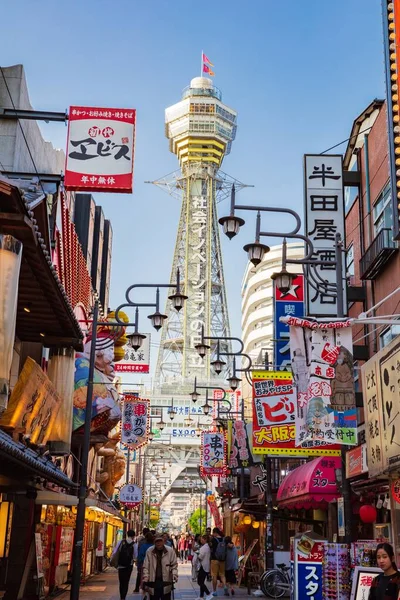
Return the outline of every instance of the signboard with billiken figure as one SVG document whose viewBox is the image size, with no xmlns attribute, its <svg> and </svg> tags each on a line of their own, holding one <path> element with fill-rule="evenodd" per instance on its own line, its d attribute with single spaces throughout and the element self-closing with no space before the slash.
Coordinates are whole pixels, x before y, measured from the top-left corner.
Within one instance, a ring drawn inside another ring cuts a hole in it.
<svg viewBox="0 0 400 600">
<path fill-rule="evenodd" d="M 142 488 L 135 484 L 125 484 L 120 488 L 119 493 L 119 502 L 127 508 L 131 509 L 137 507 L 142 502 L 143 498 Z"/>
<path fill-rule="evenodd" d="M 142 346 L 137 350 L 135 350 L 130 346 L 128 344 L 124 346 L 124 358 L 121 360 L 115 363 L 115 372 L 132 372 L 149 373 L 150 359 L 150 346 L 151 336 L 147 333 L 145 339 L 143 339 Z"/>
<path fill-rule="evenodd" d="M 66 190 L 131 193 L 133 186 L 133 169 L 136 111 L 132 109 L 124 109 L 70 106 L 64 186 Z"/>
</svg>

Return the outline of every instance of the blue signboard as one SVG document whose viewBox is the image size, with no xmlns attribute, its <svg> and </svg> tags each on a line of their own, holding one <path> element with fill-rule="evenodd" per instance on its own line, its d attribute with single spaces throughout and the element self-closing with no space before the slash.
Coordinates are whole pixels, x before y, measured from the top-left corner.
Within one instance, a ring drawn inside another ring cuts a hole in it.
<svg viewBox="0 0 400 600">
<path fill-rule="evenodd" d="M 274 294 L 274 367 L 279 370 L 284 370 L 290 368 L 291 361 L 290 357 L 289 326 L 284 323 L 280 322 L 280 317 L 288 317 L 292 316 L 299 317 L 304 317 L 304 281 L 302 275 L 298 275 L 294 281 L 292 286 L 286 294 L 282 294 L 275 285 Z"/>
</svg>

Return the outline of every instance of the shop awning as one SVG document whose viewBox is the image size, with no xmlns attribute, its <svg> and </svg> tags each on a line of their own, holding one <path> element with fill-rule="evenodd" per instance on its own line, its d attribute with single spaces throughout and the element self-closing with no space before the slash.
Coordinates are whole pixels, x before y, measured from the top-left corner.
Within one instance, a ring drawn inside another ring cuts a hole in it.
<svg viewBox="0 0 400 600">
<path fill-rule="evenodd" d="M 23 251 L 19 283 L 16 334 L 21 341 L 40 342 L 48 346 L 62 347 L 72 346 L 76 349 L 82 349 L 83 335 L 66 293 L 59 279 L 56 274 L 42 234 L 36 229 L 31 217 L 29 203 L 23 199 L 19 189 L 0 176 L 0 225 L 2 233 L 12 235 L 23 243 Z"/>
<path fill-rule="evenodd" d="M 280 507 L 296 508 L 300 509 L 321 508 L 334 500 L 340 495 L 337 487 L 336 478 L 336 469 L 341 469 L 341 457 L 319 457 L 304 464 L 290 472 L 282 482 L 278 490 L 277 499 Z"/>
<path fill-rule="evenodd" d="M 37 492 L 37 496 L 35 500 L 35 504 L 40 505 L 52 505 L 69 507 L 78 505 L 78 497 L 76 496 L 58 492 L 54 492 L 49 490 L 41 490 Z M 86 498 L 85 502 L 85 506 L 101 509 L 102 511 L 117 517 L 123 521 L 129 523 L 130 521 L 124 518 L 118 510 L 112 505 L 106 502 L 102 502 L 95 498 Z"/>
<path fill-rule="evenodd" d="M 11 469 L 12 466 L 19 466 L 21 470 L 26 471 L 31 475 L 36 475 L 44 478 L 65 488 L 75 488 L 76 486 L 52 461 L 51 459 L 41 455 L 19 442 L 17 442 L 4 432 L 0 430 L 0 461 L 2 465 L 2 470 L 6 468 Z"/>
</svg>

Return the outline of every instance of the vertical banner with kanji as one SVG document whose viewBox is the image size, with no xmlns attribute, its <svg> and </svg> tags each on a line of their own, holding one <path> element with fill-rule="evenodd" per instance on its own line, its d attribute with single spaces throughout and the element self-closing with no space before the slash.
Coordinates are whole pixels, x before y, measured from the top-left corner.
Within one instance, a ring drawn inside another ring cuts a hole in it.
<svg viewBox="0 0 400 600">
<path fill-rule="evenodd" d="M 215 495 L 211 494 L 207 496 L 207 502 L 212 516 L 214 520 L 214 524 L 216 528 L 217 527 L 221 530 L 223 530 L 223 522 L 220 511 L 217 505 Z"/>
<path fill-rule="evenodd" d="M 292 373 L 284 371 L 254 371 L 252 375 L 253 383 L 253 421 L 252 448 L 253 454 L 285 455 L 292 456 L 318 456 L 322 455 L 331 456 L 340 454 L 338 447 L 330 446 L 319 441 L 311 442 L 301 447 L 296 447 L 296 390 L 293 384 Z"/>
<path fill-rule="evenodd" d="M 366 431 L 368 469 L 370 476 L 377 475 L 390 469 L 400 468 L 400 445 L 399 441 L 400 423 L 400 343 L 397 337 L 365 363 L 361 368 Z"/>
<path fill-rule="evenodd" d="M 205 475 L 223 475 L 226 473 L 227 465 L 226 457 L 227 451 L 227 442 L 226 435 L 227 434 L 215 431 L 211 432 L 203 432 L 201 442 L 201 472 Z"/>
<path fill-rule="evenodd" d="M 147 443 L 149 430 L 150 416 L 150 404 L 149 400 L 140 398 L 133 394 L 125 393 L 122 405 L 121 438 L 121 443 L 135 450 Z"/>
<path fill-rule="evenodd" d="M 128 344 L 124 346 L 124 357 L 122 360 L 115 362 L 114 368 L 116 372 L 130 372 L 149 373 L 150 361 L 150 351 L 151 335 L 146 332 L 146 338 L 143 340 L 142 345 L 138 350 L 135 350 L 130 346 Z"/>
<path fill-rule="evenodd" d="M 345 240 L 344 197 L 342 155 L 305 155 L 304 160 L 305 194 L 305 234 L 312 242 L 314 249 L 313 257 L 319 262 L 328 264 L 319 264 L 312 267 L 314 283 L 311 277 L 307 278 L 306 283 L 307 315 L 318 317 L 328 316 L 336 317 L 338 313 L 336 290 L 335 250 L 336 234 L 340 234 L 342 240 Z M 343 260 L 342 281 L 346 281 L 346 266 Z M 347 307 L 346 285 L 343 290 L 344 300 L 344 306 Z"/>
<path fill-rule="evenodd" d="M 253 463 L 251 451 L 249 443 L 249 434 L 248 429 L 250 429 L 250 438 L 251 436 L 251 425 L 241 421 L 230 421 L 230 436 L 229 457 L 228 466 L 231 468 L 249 467 Z"/>
<path fill-rule="evenodd" d="M 355 404 L 354 378 L 352 348 L 352 330 L 350 321 L 335 321 L 324 323 L 289 317 L 286 322 L 290 325 L 290 340 L 292 363 L 292 371 L 297 393 L 296 428 L 296 446 L 304 447 L 311 443 L 349 445 L 357 445 L 357 410 Z"/>
<path fill-rule="evenodd" d="M 69 120 L 64 184 L 66 190 L 131 193 L 133 186 L 133 169 L 136 113 L 135 109 L 123 109 L 71 106 L 69 112 Z"/>
<path fill-rule="evenodd" d="M 278 370 L 290 369 L 291 362 L 290 357 L 290 348 L 289 329 L 288 325 L 280 320 L 281 317 L 295 316 L 301 318 L 304 314 L 304 279 L 303 275 L 298 275 L 294 281 L 290 289 L 284 295 L 278 288 L 274 280 L 274 365 Z"/>
</svg>

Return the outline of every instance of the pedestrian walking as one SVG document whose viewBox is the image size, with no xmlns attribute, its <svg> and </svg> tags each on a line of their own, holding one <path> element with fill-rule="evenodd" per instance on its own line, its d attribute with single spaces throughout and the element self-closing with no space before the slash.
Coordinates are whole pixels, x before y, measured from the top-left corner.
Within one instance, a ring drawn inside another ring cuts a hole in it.
<svg viewBox="0 0 400 600">
<path fill-rule="evenodd" d="M 140 587 L 142 579 L 142 571 L 146 553 L 149 548 L 153 546 L 154 542 L 154 537 L 148 529 L 144 539 L 139 543 L 137 563 L 137 577 L 136 584 L 134 592 L 137 593 L 140 591 Z"/>
<path fill-rule="evenodd" d="M 178 544 L 178 548 L 179 554 L 181 561 L 182 564 L 186 558 L 186 554 L 187 544 L 186 539 L 184 534 L 183 533 L 180 537 Z"/>
<path fill-rule="evenodd" d="M 126 538 L 121 541 L 116 547 L 111 558 L 110 564 L 118 569 L 120 599 L 125 600 L 127 595 L 130 578 L 132 573 L 134 556 L 134 542 L 135 532 L 132 530 L 128 530 Z"/>
<path fill-rule="evenodd" d="M 236 575 L 239 566 L 238 557 L 238 553 L 237 549 L 233 543 L 231 536 L 226 536 L 224 540 L 226 547 L 225 573 L 226 583 L 231 595 L 235 595 L 235 591 L 234 587 L 237 582 Z"/>
<path fill-rule="evenodd" d="M 205 535 L 200 538 L 201 545 L 197 557 L 196 562 L 199 566 L 197 573 L 197 582 L 199 586 L 200 590 L 199 598 L 204 598 L 204 596 L 206 600 L 212 600 L 213 596 L 205 583 L 207 576 L 210 572 L 211 564 L 210 565 L 211 554 L 211 550 L 209 542 L 210 540 L 209 536 Z"/>
<path fill-rule="evenodd" d="M 369 600 L 398 600 L 400 589 L 400 574 L 394 561 L 394 554 L 393 547 L 387 543 L 381 543 L 377 545 L 376 552 L 376 560 L 378 567 L 382 569 L 383 573 L 374 578 L 371 585 L 369 596 Z"/>
<path fill-rule="evenodd" d="M 217 589 L 218 577 L 224 587 L 224 596 L 230 596 L 226 585 L 225 572 L 226 548 L 222 532 L 216 527 L 213 530 L 213 534 L 211 540 L 211 571 L 213 591 L 213 596 L 217 596 Z"/>
<path fill-rule="evenodd" d="M 143 586 L 144 590 L 149 592 L 150 596 L 150 600 L 170 600 L 173 586 L 178 580 L 178 567 L 176 555 L 174 549 L 166 546 L 162 535 L 156 535 L 154 545 L 147 550 L 143 565 Z"/>
</svg>

